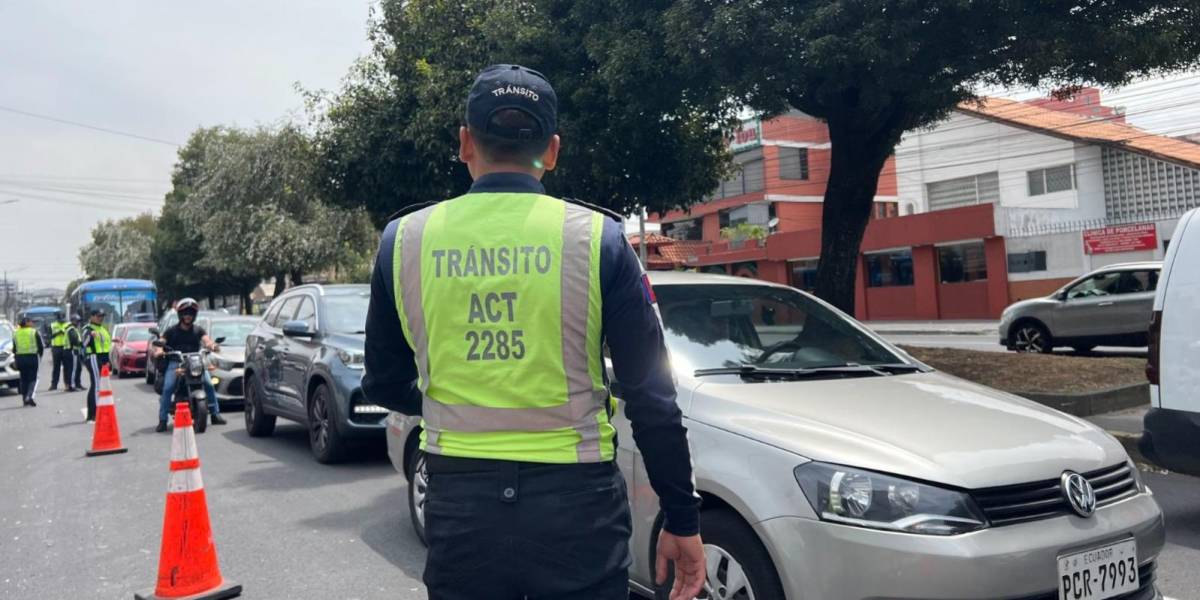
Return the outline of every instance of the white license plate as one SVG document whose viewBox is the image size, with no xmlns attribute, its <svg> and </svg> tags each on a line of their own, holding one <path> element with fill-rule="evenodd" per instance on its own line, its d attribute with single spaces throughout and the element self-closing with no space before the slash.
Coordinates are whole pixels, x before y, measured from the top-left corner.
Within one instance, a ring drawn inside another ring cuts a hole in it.
<svg viewBox="0 0 1200 600">
<path fill-rule="evenodd" d="M 1136 540 L 1131 539 L 1113 544 L 1058 557 L 1059 593 L 1060 600 L 1103 600 L 1138 590 L 1140 583 L 1138 574 Z"/>
</svg>

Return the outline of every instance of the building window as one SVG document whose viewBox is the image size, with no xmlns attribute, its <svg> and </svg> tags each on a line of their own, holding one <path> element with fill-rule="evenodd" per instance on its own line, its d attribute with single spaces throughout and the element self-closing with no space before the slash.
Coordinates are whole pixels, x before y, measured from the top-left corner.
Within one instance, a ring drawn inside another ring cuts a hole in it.
<svg viewBox="0 0 1200 600">
<path fill-rule="evenodd" d="M 1041 271 L 1047 270 L 1046 261 L 1046 251 L 1029 251 L 1020 253 L 1009 253 L 1007 256 L 1008 272 L 1013 273 L 1021 273 Z"/>
<path fill-rule="evenodd" d="M 979 204 L 999 202 L 999 185 L 998 172 L 991 172 L 982 174 L 930 183 L 926 184 L 927 195 L 930 210 L 939 210 Z"/>
<path fill-rule="evenodd" d="M 872 218 L 879 219 L 888 218 L 898 216 L 898 202 L 875 202 L 873 205 Z"/>
<path fill-rule="evenodd" d="M 1035 196 L 1075 189 L 1074 172 L 1074 166 L 1070 164 L 1050 168 L 1034 170 L 1027 172 L 1029 196 Z"/>
<path fill-rule="evenodd" d="M 676 240 L 703 240 L 703 232 L 702 219 L 688 220 L 662 224 L 661 231 L 662 235 L 669 237 Z"/>
<path fill-rule="evenodd" d="M 811 291 L 815 290 L 818 264 L 818 259 L 808 259 L 804 260 L 790 261 L 790 282 L 791 286 L 805 291 Z"/>
<path fill-rule="evenodd" d="M 809 176 L 808 153 L 806 148 L 800 148 L 778 147 L 779 157 L 780 179 L 787 180 L 808 180 Z"/>
<path fill-rule="evenodd" d="M 744 192 L 747 193 L 761 191 L 764 189 L 764 172 L 763 161 L 761 158 L 753 161 L 747 162 L 742 165 L 744 185 Z"/>
<path fill-rule="evenodd" d="M 987 276 L 986 259 L 983 242 L 966 243 L 939 247 L 938 252 L 940 279 L 941 283 L 959 283 L 986 280 Z"/>
<path fill-rule="evenodd" d="M 913 284 L 913 263 L 911 249 L 869 254 L 864 255 L 868 273 L 867 287 L 909 286 Z"/>
</svg>

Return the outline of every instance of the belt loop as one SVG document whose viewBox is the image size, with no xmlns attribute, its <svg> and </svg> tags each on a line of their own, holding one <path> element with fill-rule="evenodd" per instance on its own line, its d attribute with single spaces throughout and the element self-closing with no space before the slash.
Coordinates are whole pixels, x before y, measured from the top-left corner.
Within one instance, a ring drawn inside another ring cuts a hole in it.
<svg viewBox="0 0 1200 600">
<path fill-rule="evenodd" d="M 516 503 L 519 496 L 519 469 L 517 461 L 503 461 L 500 472 L 502 489 L 500 499 L 503 503 Z"/>
</svg>

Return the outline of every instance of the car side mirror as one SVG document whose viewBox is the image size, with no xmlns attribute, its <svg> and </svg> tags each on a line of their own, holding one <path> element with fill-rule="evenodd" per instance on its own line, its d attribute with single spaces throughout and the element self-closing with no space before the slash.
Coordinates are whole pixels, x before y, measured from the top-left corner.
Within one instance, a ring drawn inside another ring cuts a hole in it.
<svg viewBox="0 0 1200 600">
<path fill-rule="evenodd" d="M 295 320 L 285 322 L 281 328 L 284 335 L 288 337 L 295 337 L 299 338 L 308 337 L 312 337 L 316 334 L 309 329 L 308 324 L 304 321 Z"/>
<path fill-rule="evenodd" d="M 149 333 L 156 336 L 160 335 L 160 330 L 156 327 L 152 327 L 148 329 Z"/>
</svg>

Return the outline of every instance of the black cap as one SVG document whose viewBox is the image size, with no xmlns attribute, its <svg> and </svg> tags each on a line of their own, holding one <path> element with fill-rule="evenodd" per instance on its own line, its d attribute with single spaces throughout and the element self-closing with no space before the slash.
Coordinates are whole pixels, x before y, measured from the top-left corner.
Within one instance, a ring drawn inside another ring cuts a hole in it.
<svg viewBox="0 0 1200 600">
<path fill-rule="evenodd" d="M 502 139 L 539 141 L 549 139 L 557 130 L 557 100 L 555 92 L 545 76 L 538 72 L 519 65 L 499 64 L 486 67 L 477 76 L 468 96 L 466 111 L 467 124 L 474 129 Z M 504 109 L 516 109 L 529 114 L 538 125 L 538 130 L 504 128 L 491 125 L 490 121 L 496 112 Z"/>
<path fill-rule="evenodd" d="M 81 316 L 77 313 L 75 313 L 71 315 L 71 321 L 81 321 Z"/>
<path fill-rule="evenodd" d="M 91 316 L 105 316 L 106 312 L 102 309 L 101 308 L 98 308 L 91 310 L 89 314 Z"/>
</svg>

